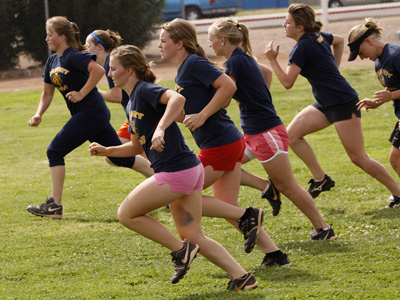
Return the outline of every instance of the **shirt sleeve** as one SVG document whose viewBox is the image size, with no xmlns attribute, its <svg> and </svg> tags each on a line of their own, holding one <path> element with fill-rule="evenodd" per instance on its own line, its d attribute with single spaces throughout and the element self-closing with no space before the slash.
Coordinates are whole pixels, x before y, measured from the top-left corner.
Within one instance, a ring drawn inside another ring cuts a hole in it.
<svg viewBox="0 0 400 300">
<path fill-rule="evenodd" d="M 321 32 L 320 35 L 327 41 L 329 45 L 332 45 L 333 39 L 333 34 L 326 32 Z"/>
<path fill-rule="evenodd" d="M 233 76 L 235 79 L 235 81 L 241 80 L 240 79 L 241 74 L 243 74 L 243 66 L 240 59 L 236 59 L 235 57 L 231 57 L 224 65 L 226 69 L 225 72 L 228 76 Z"/>
<path fill-rule="evenodd" d="M 306 62 L 306 54 L 307 52 L 306 43 L 303 42 L 305 41 L 300 40 L 295 46 L 292 50 L 289 56 L 289 61 L 288 65 L 294 63 L 302 70 Z"/>
<path fill-rule="evenodd" d="M 95 55 L 91 53 L 77 51 L 71 54 L 69 63 L 72 67 L 82 72 L 87 72 L 89 63 L 93 60 L 96 61 L 96 55 Z"/>
<path fill-rule="evenodd" d="M 45 68 L 43 76 L 42 74 L 43 80 L 44 82 L 49 84 L 53 84 L 50 77 L 50 68 L 51 62 L 53 58 L 51 55 L 47 60 L 46 63 Z"/>
<path fill-rule="evenodd" d="M 193 74 L 196 79 L 207 87 L 211 86 L 212 83 L 224 73 L 216 67 L 210 62 L 207 59 L 203 58 L 204 59 L 197 60 L 194 64 L 193 66 L 194 70 Z"/>
</svg>

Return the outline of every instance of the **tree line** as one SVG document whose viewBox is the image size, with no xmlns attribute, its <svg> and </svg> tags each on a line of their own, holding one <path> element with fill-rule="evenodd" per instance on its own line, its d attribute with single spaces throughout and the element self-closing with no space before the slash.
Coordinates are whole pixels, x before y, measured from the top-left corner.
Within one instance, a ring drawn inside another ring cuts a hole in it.
<svg viewBox="0 0 400 300">
<path fill-rule="evenodd" d="M 123 38 L 123 44 L 133 44 L 139 47 L 144 47 L 151 38 L 155 25 L 161 22 L 159 17 L 165 4 L 163 0 L 56 0 L 48 0 L 49 17 L 56 16 L 64 16 L 78 25 L 81 33 L 80 37 L 83 43 L 87 35 L 94 30 L 99 29 L 117 31 Z M 17 65 L 19 56 L 23 54 L 31 56 L 34 60 L 44 63 L 48 56 L 48 49 L 45 41 L 46 35 L 45 25 L 46 17 L 44 0 L 0 0 L 0 39 L 2 46 L 0 50 L 0 70 L 13 68 Z"/>
</svg>

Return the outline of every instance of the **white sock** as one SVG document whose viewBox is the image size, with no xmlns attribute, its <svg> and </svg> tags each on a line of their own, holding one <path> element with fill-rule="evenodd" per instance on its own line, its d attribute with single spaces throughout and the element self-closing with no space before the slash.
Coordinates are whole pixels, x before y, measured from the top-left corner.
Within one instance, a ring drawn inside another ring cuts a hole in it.
<svg viewBox="0 0 400 300">
<path fill-rule="evenodd" d="M 269 188 L 270 186 L 270 185 L 268 182 L 267 185 L 263 192 L 261 193 L 265 194 Z"/>
</svg>

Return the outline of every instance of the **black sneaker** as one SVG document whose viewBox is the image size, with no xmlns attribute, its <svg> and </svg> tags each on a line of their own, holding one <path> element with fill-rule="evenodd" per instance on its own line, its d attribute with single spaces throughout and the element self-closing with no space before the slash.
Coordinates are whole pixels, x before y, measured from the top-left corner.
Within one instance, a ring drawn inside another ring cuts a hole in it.
<svg viewBox="0 0 400 300">
<path fill-rule="evenodd" d="M 281 206 L 281 199 L 279 189 L 278 191 L 270 178 L 268 179 L 269 185 L 269 187 L 267 191 L 263 192 L 262 193 L 261 197 L 267 199 L 272 207 L 272 214 L 273 216 L 277 216 L 279 214 Z"/>
<path fill-rule="evenodd" d="M 199 250 L 200 250 L 198 245 L 190 242 L 191 241 L 184 241 L 184 245 L 182 249 L 175 251 L 171 252 L 172 260 L 175 264 L 175 272 L 171 279 L 171 283 L 174 284 L 179 282 L 190 268 L 190 265 L 196 256 Z"/>
<path fill-rule="evenodd" d="M 62 218 L 62 205 L 57 205 L 59 204 L 54 203 L 54 199 L 52 197 L 48 197 L 46 203 L 43 203 L 37 206 L 28 206 L 27 210 L 31 213 L 39 216 L 44 217 L 60 219 Z"/>
<path fill-rule="evenodd" d="M 387 201 L 390 203 L 389 205 L 382 208 L 383 209 L 388 209 L 400 207 L 400 196 L 390 196 Z"/>
<path fill-rule="evenodd" d="M 335 186 L 335 181 L 330 178 L 326 173 L 325 176 L 323 180 L 321 181 L 316 182 L 314 179 L 312 179 L 308 182 L 310 185 L 308 191 L 311 195 L 314 198 L 318 197 L 319 194 L 324 191 L 328 191 L 333 187 Z"/>
<path fill-rule="evenodd" d="M 250 216 L 246 219 L 237 221 L 239 222 L 238 226 L 244 236 L 245 242 L 245 252 L 250 253 L 253 249 L 255 245 L 255 241 L 259 233 L 260 229 L 262 225 L 264 213 L 262 209 L 260 209 L 249 207 L 250 211 Z"/>
<path fill-rule="evenodd" d="M 257 281 L 252 273 L 248 272 L 244 277 L 245 278 L 240 278 L 235 280 L 231 280 L 228 284 L 227 290 L 237 291 L 242 290 L 249 290 L 254 289 L 258 286 L 258 282 Z"/>
<path fill-rule="evenodd" d="M 262 260 L 261 266 L 271 266 L 269 267 L 276 266 L 290 266 L 291 264 L 287 254 L 286 253 L 282 253 L 279 258 L 272 258 L 268 256 L 268 254 L 265 255 L 263 261 Z"/>
<path fill-rule="evenodd" d="M 323 228 L 315 229 L 314 229 L 310 232 L 311 236 L 311 240 L 334 240 L 338 237 L 337 236 L 334 231 L 330 226 L 329 229 L 325 230 Z"/>
</svg>

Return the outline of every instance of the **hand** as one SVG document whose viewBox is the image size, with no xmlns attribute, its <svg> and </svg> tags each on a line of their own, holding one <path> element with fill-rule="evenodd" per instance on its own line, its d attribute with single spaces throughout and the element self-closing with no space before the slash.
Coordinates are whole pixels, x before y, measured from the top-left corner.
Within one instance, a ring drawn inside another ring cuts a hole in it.
<svg viewBox="0 0 400 300">
<path fill-rule="evenodd" d="M 183 123 L 189 130 L 194 131 L 203 125 L 205 121 L 200 114 L 192 114 L 190 115 L 186 115 L 183 121 Z"/>
<path fill-rule="evenodd" d="M 97 143 L 91 143 L 89 147 L 89 151 L 91 156 L 106 156 L 106 147 L 103 146 Z"/>
<path fill-rule="evenodd" d="M 41 123 L 42 117 L 38 115 L 33 116 L 28 122 L 28 125 L 34 127 L 39 127 L 37 126 Z"/>
<path fill-rule="evenodd" d="M 382 104 L 391 100 L 392 100 L 392 96 L 390 91 L 386 88 L 385 90 L 375 92 L 374 95 L 374 99 L 377 103 Z"/>
<path fill-rule="evenodd" d="M 67 99 L 74 103 L 76 103 L 82 100 L 83 98 L 80 94 L 80 93 L 76 91 L 72 91 L 68 93 L 67 92 L 66 97 Z"/>
<path fill-rule="evenodd" d="M 376 101 L 371 99 L 365 98 L 357 103 L 357 109 L 360 110 L 363 108 L 361 107 L 365 107 L 366 111 L 368 111 L 368 109 L 374 109 L 380 106 L 383 103 L 380 103 Z"/>
<path fill-rule="evenodd" d="M 157 128 L 154 133 L 152 139 L 152 145 L 150 148 L 150 150 L 155 150 L 158 152 L 162 152 L 164 149 L 164 143 L 165 145 L 164 137 L 165 131 Z"/>
<path fill-rule="evenodd" d="M 279 53 L 279 44 L 277 45 L 275 50 L 274 51 L 273 45 L 273 41 L 269 41 L 271 42 L 267 43 L 264 54 L 266 55 L 267 59 L 272 60 L 276 60 L 277 57 Z"/>
</svg>

